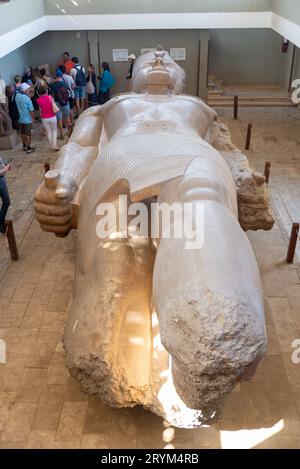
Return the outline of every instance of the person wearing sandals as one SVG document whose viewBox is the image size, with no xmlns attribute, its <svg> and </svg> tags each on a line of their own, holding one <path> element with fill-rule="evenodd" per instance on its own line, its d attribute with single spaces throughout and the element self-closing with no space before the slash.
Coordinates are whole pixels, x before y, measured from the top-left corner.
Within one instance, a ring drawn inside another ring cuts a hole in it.
<svg viewBox="0 0 300 469">
<path fill-rule="evenodd" d="M 28 94 L 30 87 L 27 83 L 22 83 L 20 88 L 20 92 L 16 94 L 15 100 L 18 109 L 19 117 L 18 121 L 20 132 L 21 137 L 23 145 L 23 150 L 28 154 L 29 154 L 35 151 L 35 148 L 31 146 L 31 133 L 32 125 L 34 117 L 34 108 L 31 100 Z"/>
</svg>

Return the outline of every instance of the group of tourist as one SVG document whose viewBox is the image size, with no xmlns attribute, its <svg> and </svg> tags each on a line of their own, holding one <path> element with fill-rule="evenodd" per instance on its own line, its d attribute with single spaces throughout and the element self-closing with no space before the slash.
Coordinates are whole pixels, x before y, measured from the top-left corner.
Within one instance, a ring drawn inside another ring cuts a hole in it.
<svg viewBox="0 0 300 469">
<path fill-rule="evenodd" d="M 35 118 L 39 115 L 44 129 L 44 133 L 48 139 L 51 151 L 58 151 L 57 138 L 64 140 L 64 128 L 67 132 L 67 137 L 71 134 L 75 118 L 79 117 L 86 105 L 91 106 L 104 103 L 110 99 L 110 90 L 115 82 L 107 62 L 102 62 L 102 74 L 97 77 L 94 67 L 91 63 L 86 71 L 77 57 L 70 58 L 69 52 L 64 52 L 61 61 L 52 78 L 45 67 L 34 69 L 27 67 L 23 76 L 15 75 L 13 81 L 13 85 L 7 87 L 6 93 L 9 105 L 9 112 L 14 128 L 19 130 L 24 150 L 28 155 L 36 150 L 31 143 L 31 128 Z M 98 93 L 97 91 L 97 79 L 101 80 Z"/>
<path fill-rule="evenodd" d="M 44 130 L 44 134 L 48 139 L 50 150 L 55 152 L 59 150 L 57 143 L 57 138 L 64 140 L 64 129 L 68 130 L 66 135 L 70 136 L 73 127 L 74 119 L 80 116 L 87 103 L 88 107 L 107 102 L 110 98 L 110 90 L 115 82 L 107 62 L 102 62 L 102 74 L 97 77 L 94 66 L 90 64 L 86 72 L 84 67 L 80 63 L 78 57 L 70 58 L 69 52 L 64 52 L 60 63 L 57 68 L 52 78 L 45 67 L 37 68 L 27 67 L 23 75 L 14 75 L 13 84 L 6 87 L 5 93 L 8 101 L 9 113 L 14 130 L 18 130 L 21 137 L 24 153 L 31 154 L 36 150 L 32 145 L 31 135 L 32 125 L 35 119 L 40 119 Z M 5 233 L 5 219 L 10 203 L 10 199 L 4 175 L 10 170 L 10 165 L 0 156 L 0 197 L 2 201 L 0 213 L 0 233 Z M 97 93 L 97 78 L 101 82 Z"/>
</svg>

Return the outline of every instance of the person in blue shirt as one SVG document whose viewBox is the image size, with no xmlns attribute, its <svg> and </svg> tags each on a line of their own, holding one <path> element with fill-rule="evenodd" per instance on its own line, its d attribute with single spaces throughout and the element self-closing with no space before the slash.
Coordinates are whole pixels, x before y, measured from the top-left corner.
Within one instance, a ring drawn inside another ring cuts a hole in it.
<svg viewBox="0 0 300 469">
<path fill-rule="evenodd" d="M 111 87 L 115 84 L 115 80 L 111 74 L 109 65 L 107 62 L 103 62 L 102 65 L 103 72 L 100 78 L 99 100 L 99 104 L 103 104 L 109 100 L 110 98 L 110 91 Z"/>
<path fill-rule="evenodd" d="M 34 117 L 34 108 L 31 100 L 28 94 L 30 87 L 27 83 L 22 83 L 20 88 L 20 92 L 16 94 L 15 99 L 19 114 L 19 118 L 18 121 L 21 137 L 23 144 L 23 149 L 28 155 L 36 150 L 31 146 L 31 132 L 32 124 Z"/>
</svg>

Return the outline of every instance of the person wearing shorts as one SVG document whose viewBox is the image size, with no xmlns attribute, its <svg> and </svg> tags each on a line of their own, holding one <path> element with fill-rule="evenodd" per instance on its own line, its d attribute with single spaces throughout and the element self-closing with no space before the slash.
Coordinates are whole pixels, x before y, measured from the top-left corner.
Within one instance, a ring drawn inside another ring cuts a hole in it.
<svg viewBox="0 0 300 469">
<path fill-rule="evenodd" d="M 60 110 L 56 115 L 57 121 L 57 125 L 60 132 L 60 136 L 59 139 L 63 140 L 64 136 L 63 123 L 68 130 L 68 136 L 70 136 L 72 129 L 70 118 L 70 109 L 68 93 L 68 87 L 63 78 L 63 73 L 60 69 L 56 69 L 56 78 L 54 82 L 50 86 L 54 96 L 55 101 Z M 65 88 L 66 100 L 65 102 L 61 102 L 61 88 Z"/>
<path fill-rule="evenodd" d="M 65 125 L 65 126 L 68 130 L 68 136 L 70 136 L 72 125 L 71 127 L 70 112 L 71 112 L 69 103 L 69 101 L 67 105 L 62 105 L 61 103 L 57 102 L 56 103 L 60 110 L 56 115 L 57 120 L 58 124 L 58 127 L 61 128 L 62 130 L 60 133 L 60 139 L 64 139 L 63 130 L 63 124 Z M 60 123 L 60 127 L 59 127 L 59 123 Z"/>
<path fill-rule="evenodd" d="M 85 103 L 86 91 L 86 78 L 84 66 L 80 65 L 78 57 L 73 57 L 72 60 L 74 64 L 74 68 L 69 72 L 74 81 L 76 86 L 75 90 L 75 99 L 77 111 L 77 117 L 83 112 Z"/>
<path fill-rule="evenodd" d="M 31 100 L 28 94 L 30 87 L 27 83 L 22 83 L 19 94 L 17 92 L 15 99 L 19 114 L 19 118 L 18 123 L 22 141 L 23 145 L 23 149 L 28 155 L 36 150 L 31 146 L 31 134 L 32 124 L 34 117 L 34 108 Z"/>
<path fill-rule="evenodd" d="M 70 121 L 72 126 L 73 126 L 74 118 L 73 110 L 74 106 L 75 92 L 76 85 L 72 77 L 68 74 L 67 75 L 66 66 L 63 64 L 59 66 L 59 68 L 63 74 L 63 78 L 68 88 L 69 92 L 69 98 L 68 100 L 70 108 Z"/>
</svg>

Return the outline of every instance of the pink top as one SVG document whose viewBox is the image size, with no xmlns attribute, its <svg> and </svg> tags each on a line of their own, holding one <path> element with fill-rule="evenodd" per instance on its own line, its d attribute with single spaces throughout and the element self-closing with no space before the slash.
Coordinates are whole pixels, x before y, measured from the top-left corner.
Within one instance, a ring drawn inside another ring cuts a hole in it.
<svg viewBox="0 0 300 469">
<path fill-rule="evenodd" d="M 56 117 L 52 110 L 52 102 L 53 98 L 51 96 L 47 95 L 41 95 L 37 100 L 37 102 L 40 108 L 41 112 L 41 118 L 44 119 Z"/>
</svg>

